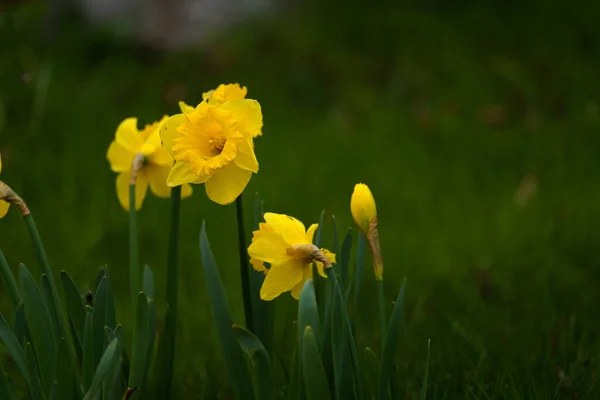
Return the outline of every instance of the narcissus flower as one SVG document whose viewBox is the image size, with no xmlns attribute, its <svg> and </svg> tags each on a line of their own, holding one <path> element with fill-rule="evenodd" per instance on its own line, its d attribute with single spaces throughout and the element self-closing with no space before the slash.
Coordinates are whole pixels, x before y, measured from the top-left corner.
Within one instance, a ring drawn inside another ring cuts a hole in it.
<svg viewBox="0 0 600 400">
<path fill-rule="evenodd" d="M 137 175 L 136 184 L 136 210 L 140 210 L 149 186 L 151 191 L 157 196 L 164 198 L 169 197 L 171 188 L 167 186 L 166 181 L 174 161 L 170 154 L 162 147 L 159 132 L 160 123 L 165 121 L 168 117 L 164 116 L 162 120 L 145 126 L 144 130 L 138 130 L 136 118 L 126 118 L 117 128 L 114 140 L 108 149 L 107 156 L 112 170 L 119 173 L 116 182 L 116 189 L 118 198 L 121 205 L 125 210 L 129 211 L 129 188 L 132 171 L 132 164 L 137 155 L 143 156 L 142 166 Z M 182 189 L 182 197 L 189 197 L 192 193 L 191 185 L 185 185 Z"/>
<path fill-rule="evenodd" d="M 9 203 L 3 200 L 0 200 L 0 218 L 4 217 L 7 213 L 9 209 Z M 2 165 L 1 156 L 0 159 L 0 173 L 2 170 Z"/>
<path fill-rule="evenodd" d="M 252 242 L 247 250 L 252 260 L 250 261 L 255 270 L 264 272 L 266 276 L 260 291 L 261 300 L 271 300 L 290 290 L 293 297 L 298 299 L 302 288 L 306 280 L 312 279 L 312 263 L 315 262 L 320 276 L 327 277 L 324 270 L 336 262 L 335 255 L 325 249 L 320 249 L 312 244 L 314 234 L 319 224 L 312 224 L 307 231 L 303 223 L 292 217 L 283 214 L 265 213 L 264 218 L 266 222 L 259 224 L 259 230 L 253 232 Z M 264 263 L 270 264 L 270 268 L 265 267 Z"/>
<path fill-rule="evenodd" d="M 371 251 L 375 276 L 377 280 L 382 280 L 383 266 L 379 237 L 377 213 L 375 201 L 373 196 L 368 186 L 362 183 L 357 183 L 351 198 L 351 212 L 355 222 L 367 240 Z"/>
<path fill-rule="evenodd" d="M 164 148 L 174 157 L 175 163 L 167 179 L 167 185 L 173 187 L 188 183 L 197 184 L 204 183 L 208 197 L 217 203 L 224 205 L 232 203 L 243 191 L 251 177 L 252 173 L 257 173 L 259 165 L 254 152 L 253 138 L 262 134 L 262 115 L 259 103 L 255 100 L 245 99 L 246 89 L 242 89 L 237 85 L 222 85 L 213 91 L 204 94 L 205 100 L 194 108 L 181 102 L 180 106 L 182 113 L 174 115 L 161 124 L 160 133 Z"/>
</svg>

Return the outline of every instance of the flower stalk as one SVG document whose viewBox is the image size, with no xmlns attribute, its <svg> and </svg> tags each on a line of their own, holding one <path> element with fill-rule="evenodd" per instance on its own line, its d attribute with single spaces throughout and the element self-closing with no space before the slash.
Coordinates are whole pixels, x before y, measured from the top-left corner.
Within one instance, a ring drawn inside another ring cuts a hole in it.
<svg viewBox="0 0 600 400">
<path fill-rule="evenodd" d="M 141 280 L 140 276 L 137 226 L 136 209 L 136 182 L 138 174 L 143 165 L 144 157 L 142 153 L 138 153 L 134 158 L 132 164 L 131 175 L 129 185 L 129 245 L 130 267 L 130 294 L 132 301 L 132 312 L 135 307 L 137 295 L 140 288 Z"/>
<path fill-rule="evenodd" d="M 248 267 L 248 261 L 246 249 L 246 244 L 244 222 L 242 193 L 236 198 L 236 209 L 238 233 L 239 256 L 240 268 L 240 274 L 242 286 L 242 292 L 246 325 L 247 329 L 252 332 L 256 332 L 254 322 L 254 318 L 252 306 L 250 282 L 250 270 Z"/>
</svg>

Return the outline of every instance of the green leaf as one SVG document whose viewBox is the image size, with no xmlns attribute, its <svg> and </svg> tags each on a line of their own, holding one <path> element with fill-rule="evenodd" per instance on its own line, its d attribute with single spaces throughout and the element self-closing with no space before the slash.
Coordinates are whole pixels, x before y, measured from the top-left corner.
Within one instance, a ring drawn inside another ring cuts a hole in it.
<svg viewBox="0 0 600 400">
<path fill-rule="evenodd" d="M 149 366 L 151 365 L 154 353 L 156 334 L 157 317 L 156 310 L 156 305 L 154 299 L 148 299 L 148 337 L 146 353 L 144 375 L 144 379 L 147 379 L 149 372 Z"/>
<path fill-rule="evenodd" d="M 99 391 L 103 382 L 110 376 L 112 370 L 113 372 L 119 362 L 119 356 L 121 350 L 118 339 L 114 339 L 107 347 L 100 359 L 89 390 L 84 397 L 84 400 L 91 400 Z"/>
<path fill-rule="evenodd" d="M 354 293 L 351 310 L 353 310 L 352 325 L 354 325 L 354 317 L 356 314 L 358 299 L 362 277 L 364 260 L 364 254 L 366 246 L 366 241 L 363 235 L 358 231 L 357 246 L 357 250 L 355 267 L 354 274 Z"/>
<path fill-rule="evenodd" d="M 390 320 L 383 348 L 381 366 L 381 372 L 379 384 L 379 399 L 389 399 L 389 386 L 393 368 L 402 325 L 404 296 L 406 279 L 404 279 L 395 304 Z"/>
<path fill-rule="evenodd" d="M 249 376 L 241 350 L 236 341 L 231 328 L 233 325 L 219 271 L 213 256 L 206 233 L 205 221 L 203 222 L 200 237 L 200 245 L 201 255 L 212 312 L 216 325 L 218 337 L 222 350 L 225 356 L 226 367 L 232 383 L 234 398 L 238 399 L 242 398 L 249 399 L 253 398 L 252 394 L 252 388 Z"/>
<path fill-rule="evenodd" d="M 107 400 L 121 400 L 122 394 L 126 388 L 125 389 L 124 379 L 122 379 L 122 363 L 117 363 L 113 371 L 113 372 L 105 382 L 106 390 L 107 394 L 105 398 Z M 150 395 L 148 398 L 152 398 Z"/>
<path fill-rule="evenodd" d="M 70 400 L 74 398 L 73 390 L 75 386 L 74 373 L 73 366 L 72 366 L 68 351 L 67 344 L 64 338 L 61 338 L 58 349 L 57 366 L 58 395 L 58 399 L 63 400 Z"/>
<path fill-rule="evenodd" d="M 93 314 L 93 333 L 94 363 L 96 367 L 103 353 L 104 349 L 104 330 L 106 315 L 107 296 L 106 289 L 106 277 L 102 277 L 97 287 L 94 299 Z"/>
<path fill-rule="evenodd" d="M 303 334 L 302 357 L 303 374 L 307 400 L 324 400 L 331 399 L 328 383 L 323 365 L 319 353 L 318 346 L 310 326 L 306 326 Z"/>
<path fill-rule="evenodd" d="M 108 269 L 106 266 L 103 269 L 105 274 L 106 280 L 106 302 L 105 321 L 105 325 L 115 330 L 116 324 L 116 316 L 114 298 L 114 293 Z"/>
<path fill-rule="evenodd" d="M 300 369 L 301 357 L 298 356 L 298 347 L 299 343 L 296 341 L 293 348 L 291 364 L 290 379 L 288 387 L 287 400 L 296 400 L 300 398 L 301 390 L 301 380 Z"/>
<path fill-rule="evenodd" d="M 367 347 L 364 353 L 365 366 L 365 370 L 367 374 L 367 379 L 371 388 L 372 394 L 371 398 L 376 398 L 377 396 L 379 380 L 380 372 L 380 366 L 379 361 L 377 357 L 371 348 Z"/>
<path fill-rule="evenodd" d="M 94 356 L 93 333 L 93 311 L 90 306 L 86 306 L 86 312 L 83 336 L 82 355 L 83 385 L 84 392 L 85 391 L 89 390 L 94 374 Z"/>
<path fill-rule="evenodd" d="M 59 400 L 58 397 L 58 383 L 59 382 L 55 381 L 52 386 L 50 391 L 49 400 Z"/>
<path fill-rule="evenodd" d="M 25 266 L 21 263 L 20 268 L 20 285 L 24 304 L 25 316 L 28 324 L 37 362 L 45 393 L 49 393 L 55 379 L 56 351 L 55 340 L 52 333 L 50 319 L 43 300 L 33 277 Z"/>
<path fill-rule="evenodd" d="M 322 235 L 324 224 L 324 222 L 325 210 L 322 210 L 320 215 L 319 222 L 319 226 L 316 232 L 315 231 L 314 243 L 317 247 L 321 248 L 322 246 Z"/>
<path fill-rule="evenodd" d="M 348 272 L 350 260 L 350 256 L 352 245 L 352 228 L 349 228 L 344 238 L 341 249 L 340 260 L 340 274 L 341 284 L 343 288 L 346 288 L 348 284 Z"/>
<path fill-rule="evenodd" d="M 0 275 L 7 289 L 12 301 L 14 306 L 15 306 L 21 301 L 21 297 L 19 291 L 16 281 L 8 263 L 1 250 L 0 251 Z"/>
<path fill-rule="evenodd" d="M 58 347 L 58 341 L 62 335 L 60 328 L 58 317 L 56 311 L 56 307 L 52 296 L 50 284 L 47 275 L 43 274 L 40 283 L 40 289 L 42 297 L 44 301 L 49 314 L 52 330 Z"/>
<path fill-rule="evenodd" d="M 429 372 L 430 362 L 430 347 L 431 341 L 429 338 L 427 346 L 427 357 L 425 369 L 425 373 L 423 379 L 420 400 L 426 400 L 427 390 Z"/>
<path fill-rule="evenodd" d="M 241 326 L 233 325 L 233 332 L 236 339 L 245 356 L 250 368 L 250 372 L 252 376 L 255 398 L 262 400 L 275 399 L 275 390 L 273 378 L 273 373 L 269 354 L 260 340 L 253 334 Z"/>
<path fill-rule="evenodd" d="M 27 329 L 25 318 L 24 310 L 23 301 L 21 300 L 16 307 L 14 317 L 15 321 L 14 326 L 14 333 L 20 345 L 24 346 Z"/>
<path fill-rule="evenodd" d="M 332 355 L 332 364 L 333 368 L 336 397 L 340 399 L 347 399 L 352 397 L 353 388 L 352 381 L 352 365 L 349 363 L 350 357 L 348 353 L 349 348 L 348 343 L 348 332 L 346 328 L 344 313 L 345 313 L 345 303 L 337 296 L 333 296 L 331 318 L 331 333 Z"/>
<path fill-rule="evenodd" d="M 31 392 L 31 386 L 32 384 L 29 378 L 29 375 L 26 355 L 18 340 L 10 329 L 3 316 L 0 313 L 0 339 L 6 347 L 6 349 L 15 362 L 18 369 L 27 382 L 28 387 Z"/>
<path fill-rule="evenodd" d="M 84 334 L 83 332 L 85 324 L 86 312 L 82 297 L 75 283 L 69 275 L 65 271 L 61 271 L 61 279 L 63 290 L 65 297 L 68 315 L 72 325 L 77 340 L 80 347 L 83 346 L 83 340 Z"/>
<path fill-rule="evenodd" d="M 310 279 L 304 283 L 298 303 L 298 343 L 300 343 L 299 352 L 303 354 L 302 346 L 305 328 L 307 326 L 311 326 L 313 334 L 316 340 L 320 342 L 319 314 L 318 310 L 313 281 Z"/>
<path fill-rule="evenodd" d="M 149 265 L 145 265 L 143 275 L 143 291 L 147 297 L 149 301 L 155 298 L 155 281 L 153 273 Z"/>
<path fill-rule="evenodd" d="M 134 318 L 134 324 L 133 341 L 128 386 L 131 388 L 138 388 L 141 386 L 146 364 L 146 359 L 148 348 L 148 337 L 149 333 L 148 314 L 148 302 L 144 293 L 140 292 L 138 295 L 136 305 L 136 310 Z"/>
<path fill-rule="evenodd" d="M 4 399 L 7 400 L 11 399 L 11 388 L 7 377 L 3 370 L 1 364 L 0 367 L 0 399 Z"/>
<path fill-rule="evenodd" d="M 32 399 L 36 400 L 44 398 L 42 391 L 40 379 L 38 372 L 38 366 L 36 362 L 36 358 L 33 346 L 30 342 L 27 342 L 25 346 L 25 353 L 26 355 L 29 374 L 29 378 L 31 383 L 30 394 Z"/>
</svg>

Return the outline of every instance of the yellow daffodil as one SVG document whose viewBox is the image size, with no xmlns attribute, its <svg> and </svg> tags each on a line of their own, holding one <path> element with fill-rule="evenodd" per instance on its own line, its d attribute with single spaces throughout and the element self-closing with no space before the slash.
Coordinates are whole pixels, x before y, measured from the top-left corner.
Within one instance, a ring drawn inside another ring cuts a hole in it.
<svg viewBox="0 0 600 400">
<path fill-rule="evenodd" d="M 115 138 L 108 150 L 107 157 L 112 170 L 119 173 L 116 182 L 116 189 L 119 202 L 125 210 L 129 211 L 129 188 L 132 171 L 132 163 L 138 154 L 143 155 L 143 164 L 137 175 L 136 184 L 136 210 L 140 210 L 149 186 L 151 191 L 157 196 L 164 198 L 169 197 L 171 188 L 167 186 L 166 181 L 173 164 L 173 158 L 161 145 L 159 130 L 160 124 L 168 119 L 166 115 L 161 121 L 146 125 L 143 130 L 138 130 L 136 118 L 126 118 L 117 128 Z M 184 185 L 182 189 L 182 197 L 189 197 L 192 192 L 190 185 Z"/>
<path fill-rule="evenodd" d="M 360 228 L 364 235 L 367 235 L 372 221 L 376 219 L 377 215 L 375 200 L 368 186 L 362 183 L 355 184 L 355 187 L 351 199 L 351 212 L 354 220 L 358 227 Z"/>
<path fill-rule="evenodd" d="M 205 94 L 205 100 L 194 108 L 181 102 L 180 106 L 182 113 L 172 116 L 161 124 L 160 133 L 164 148 L 174 157 L 175 163 L 167 179 L 167 185 L 173 187 L 188 183 L 197 184 L 204 183 L 208 197 L 217 203 L 224 205 L 232 203 L 241 194 L 251 178 L 252 173 L 257 173 L 259 165 L 254 152 L 253 138 L 262 134 L 262 115 L 259 103 L 255 100 L 245 99 L 246 89 L 242 89 L 237 85 L 222 85 L 213 91 Z"/>
<path fill-rule="evenodd" d="M 266 276 L 260 291 L 261 300 L 272 300 L 284 292 L 291 291 L 292 296 L 297 299 L 306 280 L 312 279 L 312 263 L 315 262 L 320 276 L 327 277 L 323 269 L 336 262 L 334 254 L 325 249 L 320 249 L 312 244 L 314 234 L 319 224 L 312 224 L 307 231 L 303 223 L 292 217 L 283 214 L 265 213 L 264 218 L 266 222 L 259 224 L 259 230 L 253 232 L 252 241 L 248 249 L 252 264 L 255 270 L 264 272 Z M 270 268 L 266 268 L 264 263 L 270 263 Z"/>
<path fill-rule="evenodd" d="M 367 240 L 372 254 L 374 271 L 376 280 L 383 280 L 383 264 L 380 245 L 378 227 L 378 222 L 376 206 L 374 198 L 368 186 L 362 183 L 357 183 L 351 198 L 351 212 L 355 222 Z"/>
<path fill-rule="evenodd" d="M 9 209 L 9 203 L 3 200 L 0 200 L 0 218 L 4 217 L 7 213 Z M 2 165 L 1 156 L 0 159 L 0 173 L 2 170 Z"/>
</svg>

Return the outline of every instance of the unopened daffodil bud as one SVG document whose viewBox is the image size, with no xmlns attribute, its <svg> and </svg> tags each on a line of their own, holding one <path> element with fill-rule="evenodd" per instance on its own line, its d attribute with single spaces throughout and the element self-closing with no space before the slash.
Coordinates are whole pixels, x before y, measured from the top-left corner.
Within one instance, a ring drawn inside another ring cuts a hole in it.
<svg viewBox="0 0 600 400">
<path fill-rule="evenodd" d="M 368 186 L 362 183 L 359 183 L 354 186 L 354 191 L 351 198 L 351 210 L 353 218 L 355 222 L 361 230 L 364 235 L 367 236 L 372 222 L 376 219 L 377 215 L 375 200 Z"/>
</svg>

